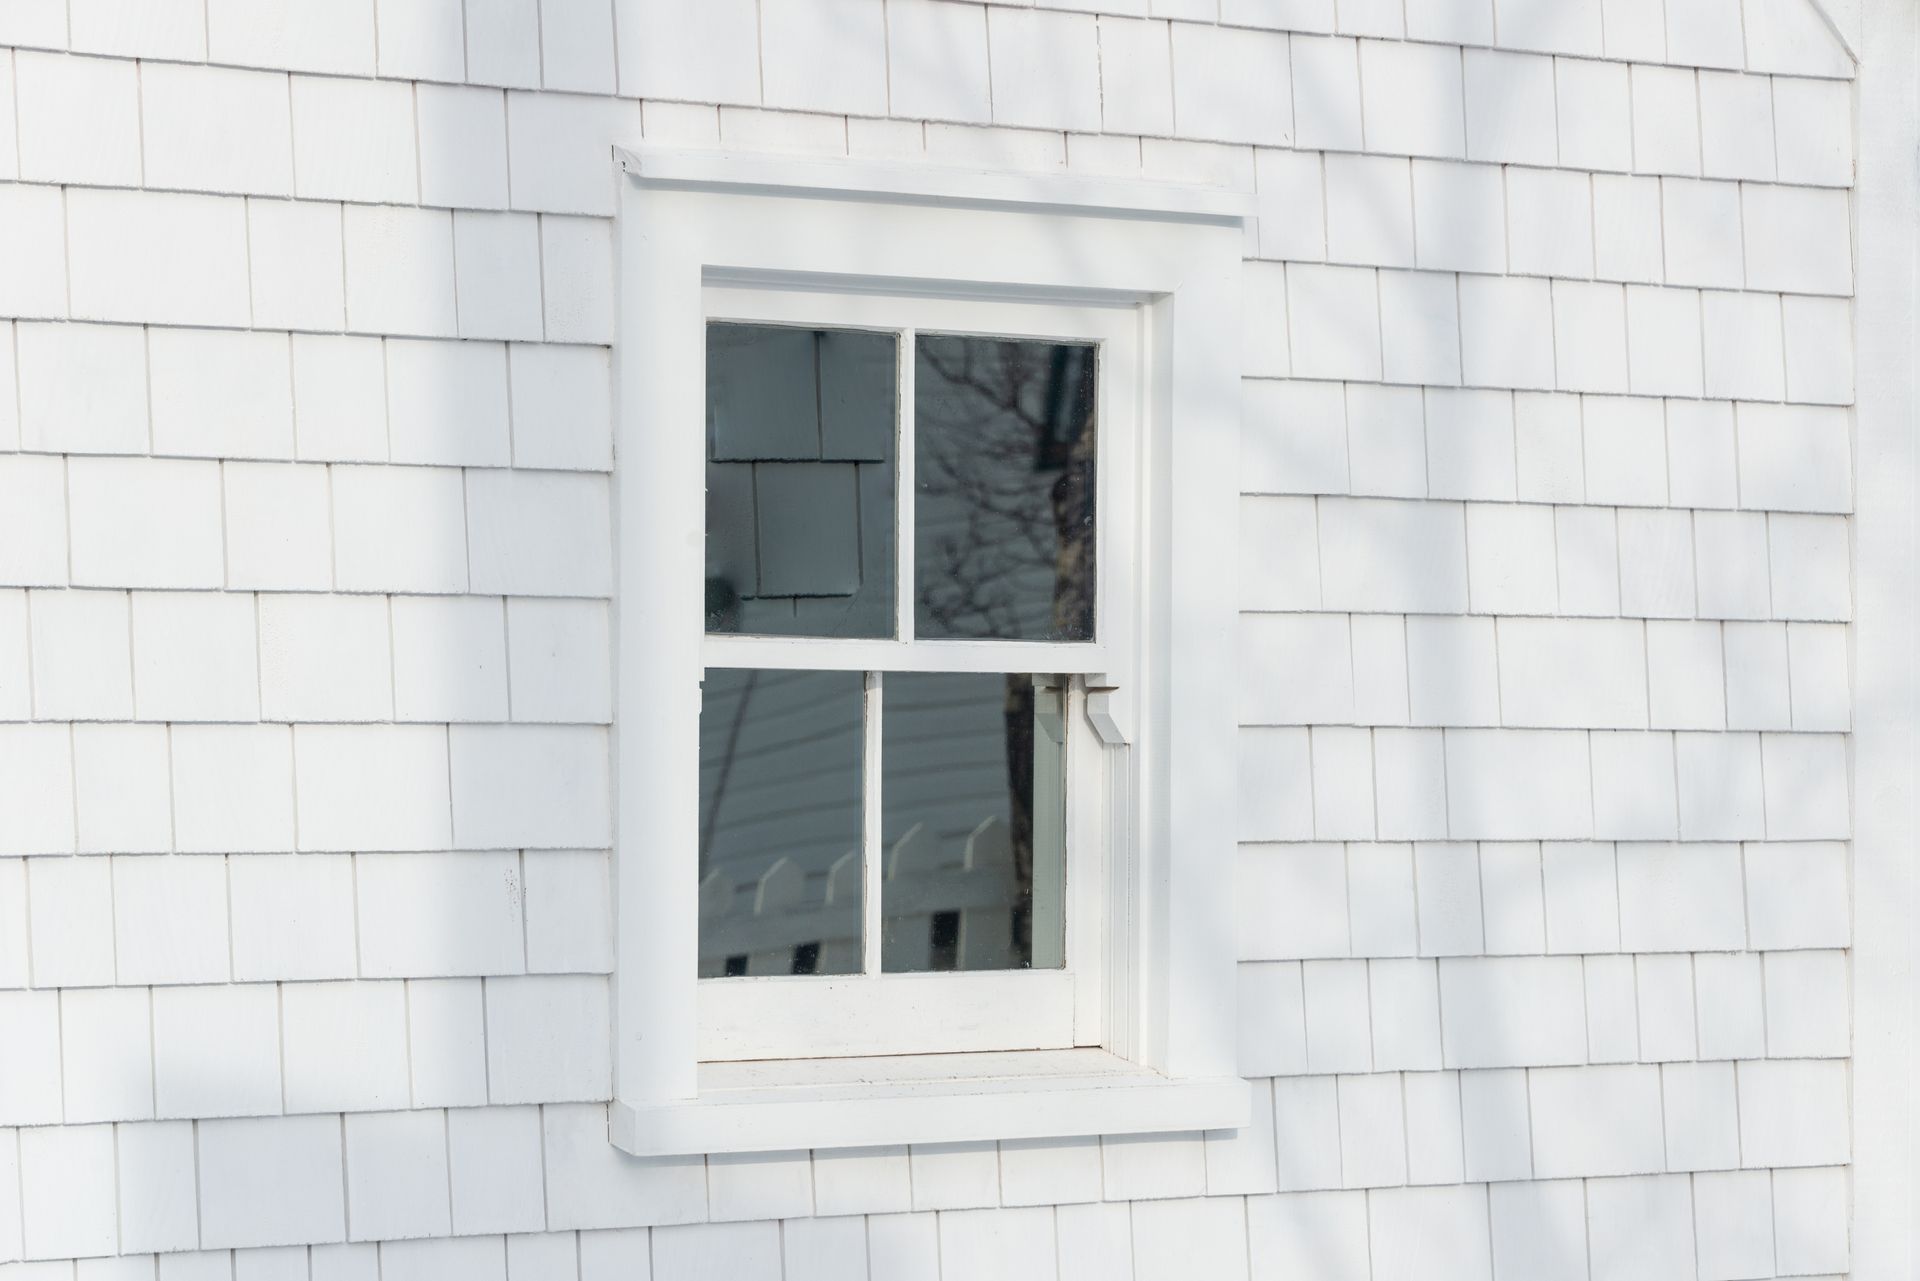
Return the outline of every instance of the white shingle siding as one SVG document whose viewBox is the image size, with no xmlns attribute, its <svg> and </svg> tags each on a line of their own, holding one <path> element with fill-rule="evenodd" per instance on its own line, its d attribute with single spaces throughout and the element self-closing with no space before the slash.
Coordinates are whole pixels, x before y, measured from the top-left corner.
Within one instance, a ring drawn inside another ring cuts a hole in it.
<svg viewBox="0 0 1920 1281">
<path fill-rule="evenodd" d="M 1538 1278 L 1841 1274 L 1847 1260 L 1851 410 L 1852 64 L 1806 0 L 1349 1 L 1105 0 L 1036 9 L 944 0 L 594 1 L 10 0 L 0 12 L 0 621 L 0 1199 L 0 1263 L 121 1255 L 141 1277 L 602 1279 L 703 1268 L 802 1279 L 864 1252 L 870 1276 L 1058 1275 Z M 1238 922 L 1243 1069 L 1256 1078 L 1255 1126 L 1242 1133 L 638 1162 L 608 1146 L 610 527 L 613 178 L 605 145 L 639 139 L 1255 185 L 1261 214 L 1249 244 L 1242 460 Z"/>
</svg>

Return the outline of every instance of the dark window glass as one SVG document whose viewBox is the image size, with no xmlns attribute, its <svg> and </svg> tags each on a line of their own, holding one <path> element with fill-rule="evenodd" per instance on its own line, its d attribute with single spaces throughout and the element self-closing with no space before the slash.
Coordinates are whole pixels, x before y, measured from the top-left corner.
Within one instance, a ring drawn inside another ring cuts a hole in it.
<svg viewBox="0 0 1920 1281">
<path fill-rule="evenodd" d="M 894 633 L 897 341 L 894 334 L 713 323 L 707 328 L 707 478 L 705 611 L 707 632 L 820 637 L 891 637 Z"/>
<path fill-rule="evenodd" d="M 888 972 L 1056 968 L 1062 964 L 1064 841 L 1062 692 L 1025 675 L 887 673 L 882 679 L 882 968 Z"/>
<path fill-rule="evenodd" d="M 705 675 L 700 723 L 699 974 L 704 977 L 734 974 L 855 973 L 861 970 L 863 677 L 861 673 L 709 669 Z"/>
<path fill-rule="evenodd" d="M 959 911 L 936 911 L 931 918 L 929 932 L 929 955 L 926 969 L 934 971 L 950 971 L 958 968 L 961 915 Z"/>
<path fill-rule="evenodd" d="M 1095 377 L 1097 349 L 1093 346 L 922 334 L 916 336 L 914 415 L 915 634 L 920 637 L 1085 641 L 1095 637 Z"/>
</svg>

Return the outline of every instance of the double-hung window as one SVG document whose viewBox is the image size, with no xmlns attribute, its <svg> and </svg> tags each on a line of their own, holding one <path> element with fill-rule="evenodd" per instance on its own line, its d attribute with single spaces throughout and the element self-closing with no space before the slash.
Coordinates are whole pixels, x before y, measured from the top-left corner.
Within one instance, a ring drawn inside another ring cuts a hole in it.
<svg viewBox="0 0 1920 1281">
<path fill-rule="evenodd" d="M 1139 316 L 1130 308 L 710 284 L 705 287 L 705 518 L 699 814 L 699 1050 L 702 1061 L 1073 1048 L 1102 1043 L 1106 807 L 1113 757 L 1086 719 L 1086 688 L 1132 666 Z"/>
<path fill-rule="evenodd" d="M 616 1141 L 636 1152 L 708 1151 L 1237 1125 L 1247 1102 L 1233 1070 L 1231 636 L 1240 228 L 1234 198 L 1123 185 L 1017 186 L 975 175 L 654 153 L 622 158 L 619 493 Z"/>
</svg>

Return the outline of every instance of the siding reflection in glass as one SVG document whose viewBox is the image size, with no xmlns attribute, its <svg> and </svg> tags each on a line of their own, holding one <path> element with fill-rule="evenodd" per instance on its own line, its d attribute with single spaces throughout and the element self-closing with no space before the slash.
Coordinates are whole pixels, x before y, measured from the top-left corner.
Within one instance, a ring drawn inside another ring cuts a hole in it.
<svg viewBox="0 0 1920 1281">
<path fill-rule="evenodd" d="M 1027 675 L 887 673 L 883 678 L 881 774 L 883 877 L 882 969 L 888 972 L 1057 968 L 1063 964 L 1063 903 L 1065 844 L 1063 691 Z"/>
<path fill-rule="evenodd" d="M 1096 347 L 1088 345 L 922 334 L 916 336 L 914 412 L 915 634 L 920 637 L 1081 641 L 1094 639 L 1095 620 Z"/>
<path fill-rule="evenodd" d="M 897 340 L 893 334 L 713 322 L 707 327 L 706 631 L 712 633 L 832 637 L 891 637 L 894 627 Z"/>
<path fill-rule="evenodd" d="M 700 724 L 699 894 L 699 975 L 706 977 L 747 974 L 853 974 L 861 970 L 863 675 L 857 672 L 709 669 L 705 676 Z"/>
</svg>

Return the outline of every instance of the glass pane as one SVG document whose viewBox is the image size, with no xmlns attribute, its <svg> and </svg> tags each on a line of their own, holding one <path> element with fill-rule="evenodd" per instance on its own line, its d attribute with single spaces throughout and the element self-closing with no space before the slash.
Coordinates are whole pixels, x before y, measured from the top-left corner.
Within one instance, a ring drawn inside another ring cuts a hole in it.
<svg viewBox="0 0 1920 1281">
<path fill-rule="evenodd" d="M 996 638 L 1079 641 L 1093 639 L 1095 610 L 1095 346 L 919 334 L 915 346 L 915 634 L 927 638 Z"/>
<path fill-rule="evenodd" d="M 828 637 L 889 637 L 894 636 L 896 340 L 894 334 L 711 323 L 707 332 L 707 474 L 705 607 L 707 632 Z"/>
<path fill-rule="evenodd" d="M 1055 968 L 1062 964 L 1064 855 L 1063 692 L 1027 675 L 887 673 L 882 682 L 882 967 L 886 972 Z"/>
<path fill-rule="evenodd" d="M 861 971 L 863 682 L 861 673 L 709 669 L 704 681 L 700 728 L 699 895 L 699 976 L 857 973 Z"/>
</svg>

